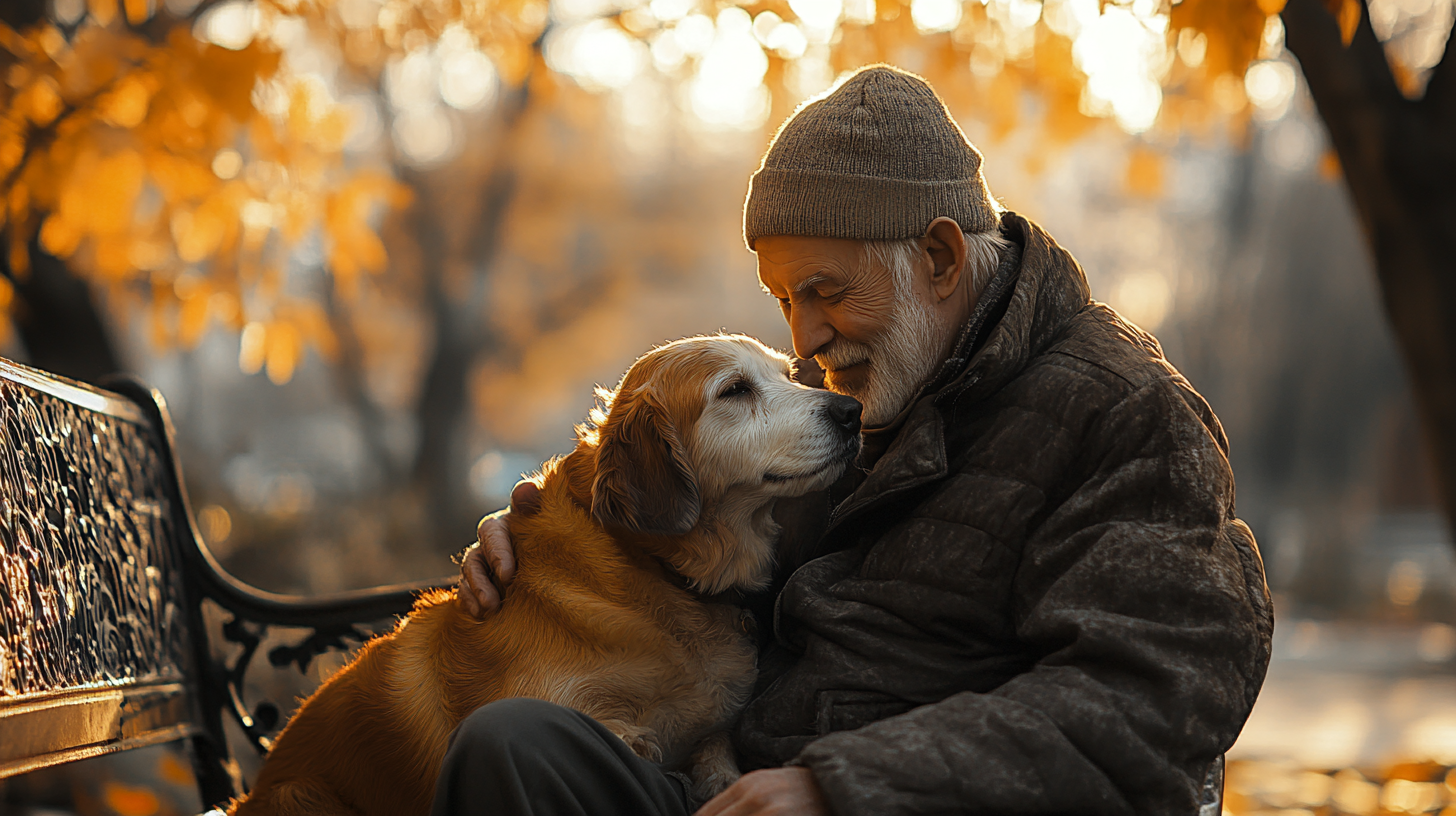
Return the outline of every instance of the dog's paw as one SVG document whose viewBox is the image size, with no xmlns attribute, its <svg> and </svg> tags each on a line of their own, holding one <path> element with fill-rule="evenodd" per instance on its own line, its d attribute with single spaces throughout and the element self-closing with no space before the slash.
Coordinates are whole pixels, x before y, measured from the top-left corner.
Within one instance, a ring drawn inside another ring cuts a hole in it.
<svg viewBox="0 0 1456 816">
<path fill-rule="evenodd" d="M 637 755 L 652 762 L 661 762 L 663 751 L 657 740 L 655 732 L 649 728 L 617 720 L 603 721 L 603 725 L 619 737 Z"/>
<path fill-rule="evenodd" d="M 691 793 L 696 801 L 705 802 L 713 798 L 739 779 L 741 775 L 737 765 L 735 752 L 726 732 L 719 732 L 708 737 L 699 747 L 692 758 L 691 775 L 693 783 Z"/>
</svg>

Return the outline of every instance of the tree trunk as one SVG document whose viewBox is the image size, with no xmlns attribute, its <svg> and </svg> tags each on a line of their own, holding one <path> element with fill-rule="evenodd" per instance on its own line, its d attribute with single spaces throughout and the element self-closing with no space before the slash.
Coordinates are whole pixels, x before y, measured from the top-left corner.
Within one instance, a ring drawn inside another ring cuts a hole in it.
<svg viewBox="0 0 1456 816">
<path fill-rule="evenodd" d="M 120 361 L 106 324 L 96 305 L 87 282 L 72 274 L 63 261 L 43 251 L 33 239 L 30 246 L 31 270 L 25 275 L 14 274 L 9 267 L 6 253 L 0 253 L 0 273 L 14 283 L 16 299 L 13 316 L 19 338 L 25 349 L 30 365 L 77 380 L 92 382 L 121 369 Z"/>
<path fill-rule="evenodd" d="M 1436 469 L 1440 498 L 1449 521 L 1456 525 L 1456 53 L 1456 43 L 1449 42 L 1441 62 L 1434 68 L 1423 99 L 1405 99 L 1398 87 L 1384 53 L 1365 13 L 1348 48 L 1342 44 L 1338 25 L 1321 0 L 1290 0 L 1283 12 L 1287 47 L 1299 59 L 1310 91 L 1327 129 L 1373 255 L 1385 308 L 1406 363 Z"/>
<path fill-rule="evenodd" d="M 530 99 L 530 77 L 502 101 L 497 151 L 480 186 L 479 199 L 467 236 L 455 236 L 446 227 L 447 215 L 439 210 L 444 204 L 426 177 L 407 175 L 415 192 L 414 231 L 421 250 L 425 282 L 425 302 L 431 316 L 435 335 L 433 351 L 416 406 L 420 440 L 411 474 L 413 486 L 431 499 L 434 518 L 449 530 L 456 519 L 469 520 L 475 509 L 464 506 L 460 482 L 451 469 L 463 419 L 469 404 L 468 377 L 480 351 L 493 340 L 490 329 L 467 315 L 453 301 L 448 269 L 453 258 L 477 269 L 487 267 L 499 249 L 500 232 L 515 192 L 515 173 L 510 153 Z"/>
</svg>

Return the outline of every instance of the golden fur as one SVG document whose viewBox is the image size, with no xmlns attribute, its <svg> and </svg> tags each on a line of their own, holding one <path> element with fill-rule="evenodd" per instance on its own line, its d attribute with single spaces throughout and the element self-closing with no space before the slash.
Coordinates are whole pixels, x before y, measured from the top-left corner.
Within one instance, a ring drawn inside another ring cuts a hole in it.
<svg viewBox="0 0 1456 816">
<path fill-rule="evenodd" d="M 579 433 L 574 452 L 546 463 L 534 478 L 541 488 L 541 512 L 510 522 L 519 571 L 498 612 L 480 622 L 461 609 L 452 590 L 426 593 L 393 632 L 374 639 L 305 701 L 280 736 L 251 792 L 228 810 L 237 816 L 407 816 L 428 812 L 449 735 L 464 717 L 483 704 L 508 697 L 534 697 L 579 710 L 602 722 L 642 756 L 691 773 L 699 797 L 716 793 L 738 776 L 726 729 L 751 690 L 756 653 L 736 606 L 706 602 L 673 578 L 665 564 L 703 592 L 758 588 L 768 580 L 777 529 L 769 517 L 774 497 L 806 493 L 832 482 L 858 450 L 858 404 L 849 412 L 842 397 L 790 383 L 787 360 L 749 337 L 723 336 L 676 341 L 639 358 Z"/>
</svg>

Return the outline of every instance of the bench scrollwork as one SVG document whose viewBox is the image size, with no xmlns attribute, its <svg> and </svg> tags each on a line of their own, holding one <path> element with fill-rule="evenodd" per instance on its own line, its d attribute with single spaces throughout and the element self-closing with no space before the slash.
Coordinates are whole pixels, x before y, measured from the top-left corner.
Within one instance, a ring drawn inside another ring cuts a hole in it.
<svg viewBox="0 0 1456 816">
<path fill-rule="evenodd" d="M 449 579 L 313 597 L 288 596 L 261 591 L 229 575 L 209 552 L 195 526 L 175 452 L 175 432 L 161 394 L 133 379 L 115 379 L 103 391 L 0 359 L 0 603 L 0 778 L 62 762 L 189 737 L 204 804 L 218 805 L 245 789 L 224 733 L 224 716 L 232 718 L 258 753 L 266 753 L 280 718 L 278 705 L 261 699 L 250 708 L 244 697 L 244 676 L 273 628 L 305 631 L 299 639 L 266 651 L 270 664 L 304 671 L 323 652 L 350 648 L 373 634 L 369 625 L 407 612 L 419 590 L 449 584 Z M 215 604 L 226 614 L 217 651 L 209 640 L 203 604 Z"/>
</svg>

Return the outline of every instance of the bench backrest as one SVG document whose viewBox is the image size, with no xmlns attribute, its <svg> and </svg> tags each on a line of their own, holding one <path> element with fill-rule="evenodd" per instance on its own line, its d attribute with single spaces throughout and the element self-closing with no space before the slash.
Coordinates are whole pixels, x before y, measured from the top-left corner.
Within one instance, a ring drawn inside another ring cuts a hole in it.
<svg viewBox="0 0 1456 816">
<path fill-rule="evenodd" d="M 145 413 L 138 405 L 121 397 L 52 378 L 0 361 L 0 409 L 4 437 L 0 452 L 0 712 L 0 776 L 66 761 L 200 734 L 193 687 L 189 684 L 192 628 L 175 526 L 177 515 L 164 461 Z"/>
<path fill-rule="evenodd" d="M 161 395 L 133 380 L 117 379 L 104 391 L 0 359 L 0 662 L 0 778 L 70 761 L 189 737 L 203 803 L 213 807 L 246 790 L 222 729 L 224 716 L 233 720 L 259 754 L 267 752 L 279 709 L 265 700 L 250 709 L 244 702 L 244 673 L 272 626 L 310 630 L 302 640 L 267 652 L 271 663 L 305 670 L 315 655 L 367 639 L 370 625 L 408 611 L 418 590 L 448 584 L 449 579 L 308 598 L 263 593 L 229 576 L 211 556 L 196 531 L 174 451 L 174 432 Z M 202 611 L 206 601 L 228 616 L 220 637 L 243 648 L 221 649 L 228 657 L 214 657 Z"/>
</svg>

